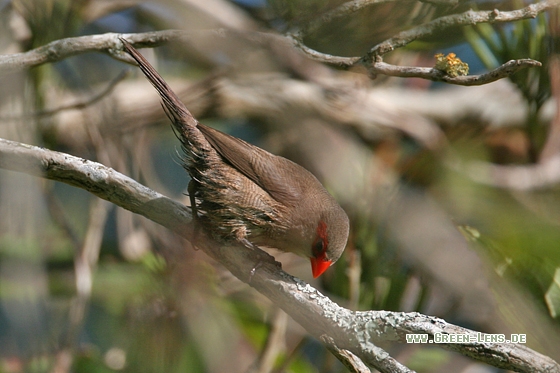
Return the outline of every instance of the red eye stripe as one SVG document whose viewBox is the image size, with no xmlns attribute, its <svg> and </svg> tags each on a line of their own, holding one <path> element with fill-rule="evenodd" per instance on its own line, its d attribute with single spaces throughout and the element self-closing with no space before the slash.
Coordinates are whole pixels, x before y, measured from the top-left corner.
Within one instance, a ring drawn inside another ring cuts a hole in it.
<svg viewBox="0 0 560 373">
<path fill-rule="evenodd" d="M 325 222 L 321 220 L 318 225 L 316 231 L 317 235 L 313 244 L 313 253 L 317 258 L 321 257 L 325 258 L 325 253 L 328 247 L 327 226 Z"/>
</svg>

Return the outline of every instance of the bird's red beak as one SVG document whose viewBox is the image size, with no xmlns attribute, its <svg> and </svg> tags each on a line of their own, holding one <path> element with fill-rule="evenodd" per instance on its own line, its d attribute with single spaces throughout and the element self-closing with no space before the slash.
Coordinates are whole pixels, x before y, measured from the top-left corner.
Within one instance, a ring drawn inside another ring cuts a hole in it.
<svg viewBox="0 0 560 373">
<path fill-rule="evenodd" d="M 310 258 L 312 269 L 312 273 L 314 278 L 318 277 L 323 273 L 331 266 L 332 262 L 331 260 L 326 260 L 322 258 L 318 258 L 312 257 Z"/>
</svg>

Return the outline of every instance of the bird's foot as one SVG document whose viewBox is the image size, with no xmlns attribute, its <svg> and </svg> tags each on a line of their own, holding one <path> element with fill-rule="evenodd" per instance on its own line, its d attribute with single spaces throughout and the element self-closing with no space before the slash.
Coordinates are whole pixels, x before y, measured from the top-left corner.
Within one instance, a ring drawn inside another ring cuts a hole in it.
<svg viewBox="0 0 560 373">
<path fill-rule="evenodd" d="M 193 238 L 196 243 L 200 236 L 200 231 L 202 226 L 198 212 L 195 195 L 197 188 L 197 183 L 193 180 L 191 180 L 188 185 L 188 196 L 189 198 L 192 217 L 193 231 Z"/>
<path fill-rule="evenodd" d="M 281 268 L 281 263 L 275 260 L 273 256 L 266 252 L 256 245 L 252 243 L 245 238 L 241 239 L 241 243 L 246 247 L 249 248 L 255 252 L 259 258 L 259 262 L 267 262 L 275 265 L 280 268 Z"/>
<path fill-rule="evenodd" d="M 254 253 L 259 257 L 257 262 L 255 266 L 251 269 L 249 279 L 249 283 L 250 283 L 257 270 L 265 263 L 270 263 L 274 265 L 279 269 L 282 269 L 282 266 L 280 262 L 276 261 L 274 257 L 263 250 L 249 241 L 245 238 L 240 240 L 243 245 L 253 250 Z"/>
</svg>

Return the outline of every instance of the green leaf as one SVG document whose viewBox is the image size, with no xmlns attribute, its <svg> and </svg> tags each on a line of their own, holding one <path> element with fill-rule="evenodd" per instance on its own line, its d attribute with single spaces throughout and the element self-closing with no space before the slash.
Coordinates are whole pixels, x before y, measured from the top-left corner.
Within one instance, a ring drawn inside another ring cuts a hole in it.
<svg viewBox="0 0 560 373">
<path fill-rule="evenodd" d="M 558 317 L 560 314 L 560 268 L 556 268 L 555 274 L 553 280 L 548 289 L 545 295 L 545 300 L 549 310 L 550 315 L 554 318 Z"/>
</svg>

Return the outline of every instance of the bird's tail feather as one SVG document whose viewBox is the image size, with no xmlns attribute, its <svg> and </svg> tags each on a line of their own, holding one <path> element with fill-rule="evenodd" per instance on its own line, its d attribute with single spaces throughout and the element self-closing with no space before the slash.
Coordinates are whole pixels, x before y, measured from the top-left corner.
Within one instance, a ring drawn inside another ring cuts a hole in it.
<svg viewBox="0 0 560 373">
<path fill-rule="evenodd" d="M 151 64 L 127 41 L 123 38 L 119 38 L 121 41 L 127 53 L 131 55 L 138 64 L 139 67 L 146 77 L 158 92 L 162 99 L 165 111 L 180 132 L 183 132 L 185 125 L 196 127 L 198 123 L 187 108 Z"/>
<path fill-rule="evenodd" d="M 123 38 L 119 38 L 123 44 L 125 51 L 132 56 L 146 77 L 155 88 L 161 97 L 163 109 L 173 124 L 173 130 L 181 142 L 185 153 L 184 160 L 184 166 L 192 177 L 195 177 L 199 170 L 209 167 L 208 161 L 204 155 L 211 151 L 211 146 L 198 128 L 198 122 L 179 98 L 156 70 L 130 43 Z"/>
</svg>

